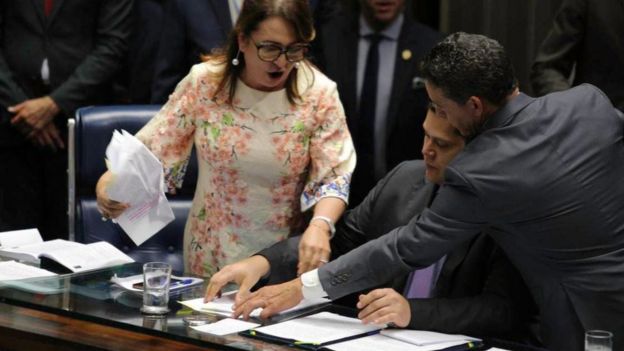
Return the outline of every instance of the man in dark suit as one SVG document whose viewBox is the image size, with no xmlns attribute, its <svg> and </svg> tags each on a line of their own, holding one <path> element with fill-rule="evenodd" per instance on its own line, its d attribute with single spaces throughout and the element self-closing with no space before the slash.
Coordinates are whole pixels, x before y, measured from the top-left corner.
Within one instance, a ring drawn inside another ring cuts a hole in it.
<svg viewBox="0 0 624 351">
<path fill-rule="evenodd" d="M 161 104 L 165 103 L 179 81 L 188 74 L 191 66 L 201 61 L 201 55 L 210 54 L 211 50 L 222 46 L 232 28 L 232 19 L 228 0 L 214 0 L 210 1 L 202 0 L 189 1 L 185 0 L 166 0 L 163 6 L 164 10 L 163 28 L 155 66 L 154 80 L 152 87 L 152 103 Z M 232 1 L 234 8 L 240 9 L 240 1 Z"/>
<path fill-rule="evenodd" d="M 603 90 L 617 108 L 624 112 L 624 46 L 624 0 L 604 0 L 600 1 L 580 0 L 565 0 L 558 11 L 551 29 L 540 48 L 532 68 L 531 81 L 534 93 L 540 96 L 551 92 L 564 90 L 583 83 L 590 83 Z"/>
<path fill-rule="evenodd" d="M 400 327 L 433 330 L 450 333 L 464 333 L 481 337 L 522 338 L 526 330 L 527 320 L 530 314 L 530 296 L 518 273 L 489 236 L 480 235 L 453 250 L 436 267 L 437 277 L 423 283 L 428 295 L 406 299 L 400 292 L 410 293 L 406 285 L 406 276 L 383 283 L 393 288 L 377 289 L 359 298 L 364 301 L 372 299 L 388 303 L 387 313 L 379 323 L 393 323 Z M 418 215 L 433 201 L 447 165 L 464 146 L 464 140 L 450 124 L 430 111 L 423 125 L 426 136 L 422 151 L 425 161 L 417 160 L 402 163 L 389 172 L 369 193 L 361 204 L 348 212 L 337 224 L 335 236 L 331 241 L 331 255 L 333 259 L 406 223 L 413 217 Z M 211 279 L 208 296 L 231 280 L 237 281 L 243 294 L 263 276 L 262 284 L 273 284 L 295 278 L 297 273 L 299 235 L 276 244 L 252 257 L 224 268 Z M 360 317 L 366 318 L 364 310 Z"/>
<path fill-rule="evenodd" d="M 67 235 L 67 155 L 65 150 L 67 117 L 72 115 L 79 106 L 109 102 L 111 95 L 111 81 L 121 64 L 126 51 L 130 27 L 131 0 L 99 0 L 89 1 L 67 0 L 0 0 L 0 163 L 3 167 L 0 177 L 0 227 L 5 230 L 37 226 L 46 240 Z"/>
<path fill-rule="evenodd" d="M 426 112 L 427 99 L 423 81 L 420 77 L 418 62 L 441 37 L 439 33 L 413 20 L 409 14 L 404 14 L 404 0 L 385 1 L 383 5 L 371 0 L 351 0 L 341 12 L 319 29 L 319 42 L 314 56 L 322 70 L 338 84 L 338 89 L 358 156 L 358 162 L 352 179 L 349 202 L 352 207 L 360 203 L 369 190 L 392 168 L 403 161 L 421 157 L 417 150 L 404 146 L 413 144 L 413 140 L 421 140 L 423 135 L 421 126 Z M 377 65 L 367 65 L 371 52 L 374 35 L 379 35 Z"/>
<path fill-rule="evenodd" d="M 432 205 L 408 223 L 288 283 L 262 288 L 238 304 L 234 315 L 247 314 L 254 308 L 263 306 L 262 318 L 294 305 L 304 297 L 328 296 L 333 299 L 376 285 L 388 279 L 431 264 L 456 247 L 486 229 L 521 273 L 538 305 L 544 344 L 551 350 L 583 350 L 584 330 L 598 329 L 614 331 L 614 345 L 624 345 L 624 232 L 624 187 L 620 185 L 624 167 L 624 123 L 606 96 L 595 87 L 587 84 L 535 99 L 519 92 L 511 63 L 502 46 L 494 40 L 480 35 L 454 33 L 436 45 L 423 61 L 423 73 L 428 94 L 438 115 L 444 117 L 469 140 L 467 146 L 447 167 L 444 181 Z"/>
</svg>

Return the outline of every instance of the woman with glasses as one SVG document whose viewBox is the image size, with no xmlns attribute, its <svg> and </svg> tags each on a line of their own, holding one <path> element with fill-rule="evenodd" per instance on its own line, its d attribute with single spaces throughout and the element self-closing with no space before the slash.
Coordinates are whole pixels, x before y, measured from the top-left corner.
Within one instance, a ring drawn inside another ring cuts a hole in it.
<svg viewBox="0 0 624 351">
<path fill-rule="evenodd" d="M 181 81 L 162 109 L 136 136 L 163 162 L 166 182 L 171 192 L 180 186 L 193 144 L 197 151 L 199 167 L 198 184 L 184 234 L 185 268 L 188 273 L 209 277 L 221 267 L 240 260 L 294 233 L 304 231 L 300 252 L 300 270 L 306 271 L 324 263 L 330 254 L 329 243 L 334 223 L 344 211 L 348 195 L 350 178 L 355 164 L 355 154 L 335 85 L 306 60 L 309 43 L 314 37 L 313 23 L 307 0 L 246 0 L 236 24 L 223 51 L 206 57 L 203 63 L 194 66 L 188 76 Z M 106 172 L 97 184 L 98 204 L 104 216 L 115 218 L 128 207 L 107 197 L 105 189 L 112 176 Z"/>
</svg>

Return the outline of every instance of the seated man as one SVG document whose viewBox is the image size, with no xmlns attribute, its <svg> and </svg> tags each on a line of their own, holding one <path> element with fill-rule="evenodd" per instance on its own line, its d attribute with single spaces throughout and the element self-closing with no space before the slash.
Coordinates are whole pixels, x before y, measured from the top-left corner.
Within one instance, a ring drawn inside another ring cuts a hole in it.
<svg viewBox="0 0 624 351">
<path fill-rule="evenodd" d="M 394 288 L 376 289 L 359 297 L 357 307 L 361 309 L 359 316 L 364 322 L 392 323 L 398 327 L 432 330 L 449 333 L 460 333 L 483 337 L 495 337 L 509 339 L 525 339 L 532 302 L 519 274 L 489 236 L 481 234 L 457 248 L 430 267 L 408 277 L 403 277 L 401 284 L 389 282 Z M 445 166 L 464 148 L 464 139 L 447 121 L 429 110 L 424 123 L 425 137 L 422 151 L 424 160 L 407 161 L 400 164 L 375 186 L 359 206 L 347 212 L 337 226 L 335 236 L 331 241 L 332 258 L 337 257 L 406 223 L 421 212 L 433 201 L 439 184 L 443 181 Z M 212 299 L 226 283 L 233 281 L 240 285 L 237 302 L 244 300 L 251 287 L 264 277 L 262 283 L 272 284 L 292 279 L 297 276 L 298 248 L 299 237 L 294 237 L 272 246 L 247 259 L 225 267 L 212 277 L 206 293 L 206 300 Z M 422 274 L 429 275 L 427 282 L 421 282 Z M 398 291 L 405 292 L 409 297 L 402 296 Z"/>
</svg>

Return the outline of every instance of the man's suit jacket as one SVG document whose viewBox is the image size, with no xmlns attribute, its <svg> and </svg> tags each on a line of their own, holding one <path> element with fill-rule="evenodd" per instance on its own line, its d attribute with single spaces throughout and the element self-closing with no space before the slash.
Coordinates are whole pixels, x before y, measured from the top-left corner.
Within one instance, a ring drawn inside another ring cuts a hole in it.
<svg viewBox="0 0 624 351">
<path fill-rule="evenodd" d="M 154 79 L 152 87 L 152 103 L 164 104 L 180 80 L 188 74 L 191 66 L 201 61 L 201 55 L 210 54 L 212 49 L 223 46 L 232 27 L 229 5 L 227 0 L 169 0 L 164 3 L 164 15 L 163 28 L 155 68 Z"/>
<path fill-rule="evenodd" d="M 539 49 L 532 71 L 531 81 L 534 92 L 539 95 L 564 90 L 582 83 L 591 83 L 604 91 L 616 107 L 624 111 L 624 49 L 624 0 L 603 0 L 599 1 L 583 0 L 565 0 L 555 18 L 553 26 Z M 574 79 L 571 85 L 569 82 L 574 70 Z"/>
<path fill-rule="evenodd" d="M 397 46 L 391 96 L 386 119 L 386 132 L 385 139 L 376 142 L 386 143 L 386 162 L 385 169 L 389 171 L 402 161 L 422 158 L 419 146 L 424 137 L 422 126 L 426 113 L 428 98 L 419 71 L 419 61 L 437 42 L 442 37 L 439 33 L 428 27 L 416 22 L 406 13 Z M 315 58 L 325 74 L 337 83 L 341 101 L 344 107 L 350 131 L 356 146 L 360 143 L 358 128 L 357 81 L 356 76 L 358 56 L 359 26 L 359 12 L 336 16 L 320 29 L 320 41 Z M 375 179 L 373 173 L 356 168 L 350 196 L 354 204 L 359 203 L 379 179 Z"/>
<path fill-rule="evenodd" d="M 6 113 L 6 108 L 32 98 L 50 95 L 60 108 L 64 116 L 72 115 L 79 106 L 102 103 L 111 97 L 111 81 L 115 74 L 121 67 L 126 52 L 131 29 L 130 16 L 132 8 L 132 0 L 55 0 L 51 15 L 45 16 L 42 0 L 0 0 L 0 110 Z M 7 126 L 9 116 L 5 114 L 0 131 L 0 143 L 5 143 L 10 138 L 14 138 Z M 48 59 L 50 74 L 49 87 L 44 87 L 41 78 L 41 68 L 44 58 Z M 65 131 L 67 123 L 61 119 L 57 119 L 58 126 Z"/>
<path fill-rule="evenodd" d="M 446 178 L 431 206 L 407 225 L 364 245 L 321 267 L 318 272 L 323 289 L 333 298 L 377 285 L 389 276 L 400 276 L 414 269 L 427 266 L 458 245 L 466 242 L 486 228 L 523 276 L 539 307 L 542 320 L 543 342 L 551 350 L 582 350 L 584 330 L 594 329 L 615 331 L 615 345 L 624 345 L 624 226 L 624 187 L 620 185 L 624 167 L 624 124 L 605 95 L 593 86 L 585 84 L 575 88 L 536 99 L 520 94 L 510 100 L 487 119 L 480 132 L 446 168 Z"/>
<path fill-rule="evenodd" d="M 489 236 L 480 235 L 449 253 L 439 275 L 432 299 L 409 299 L 412 313 L 410 328 L 436 330 L 449 333 L 465 333 L 482 336 L 519 337 L 523 334 L 530 308 L 530 296 L 518 273 Z M 332 258 L 337 257 L 406 223 L 425 209 L 435 195 L 436 185 L 426 182 L 424 177 L 425 169 L 422 160 L 401 163 L 379 182 L 359 206 L 347 212 L 338 223 L 335 237 L 331 240 Z M 298 258 L 298 245 L 300 237 L 293 237 L 260 252 L 271 264 L 270 284 L 295 278 Z M 389 282 L 383 282 L 385 286 L 392 286 L 399 292 L 403 291 L 405 280 L 404 276 Z"/>
</svg>

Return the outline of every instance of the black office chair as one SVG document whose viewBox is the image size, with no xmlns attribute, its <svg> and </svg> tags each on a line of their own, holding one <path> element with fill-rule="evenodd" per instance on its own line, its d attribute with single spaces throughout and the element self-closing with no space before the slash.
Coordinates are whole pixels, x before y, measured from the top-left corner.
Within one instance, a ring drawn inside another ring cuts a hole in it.
<svg viewBox="0 0 624 351">
<path fill-rule="evenodd" d="M 175 272 L 183 272 L 183 235 L 185 223 L 190 209 L 197 178 L 197 164 L 195 154 L 191 155 L 183 188 L 178 190 L 176 196 L 168 196 L 175 217 L 174 221 L 144 243 L 137 247 L 120 227 L 110 221 L 103 221 L 96 204 L 95 187 L 98 179 L 105 171 L 105 151 L 115 129 L 119 130 L 123 129 L 134 134 L 160 109 L 160 105 L 121 105 L 117 106 L 96 106 L 80 108 L 73 119 L 68 122 L 69 132 L 68 150 L 69 154 L 69 193 L 69 240 L 88 243 L 106 240 L 139 262 L 160 261 L 171 263 Z"/>
</svg>

